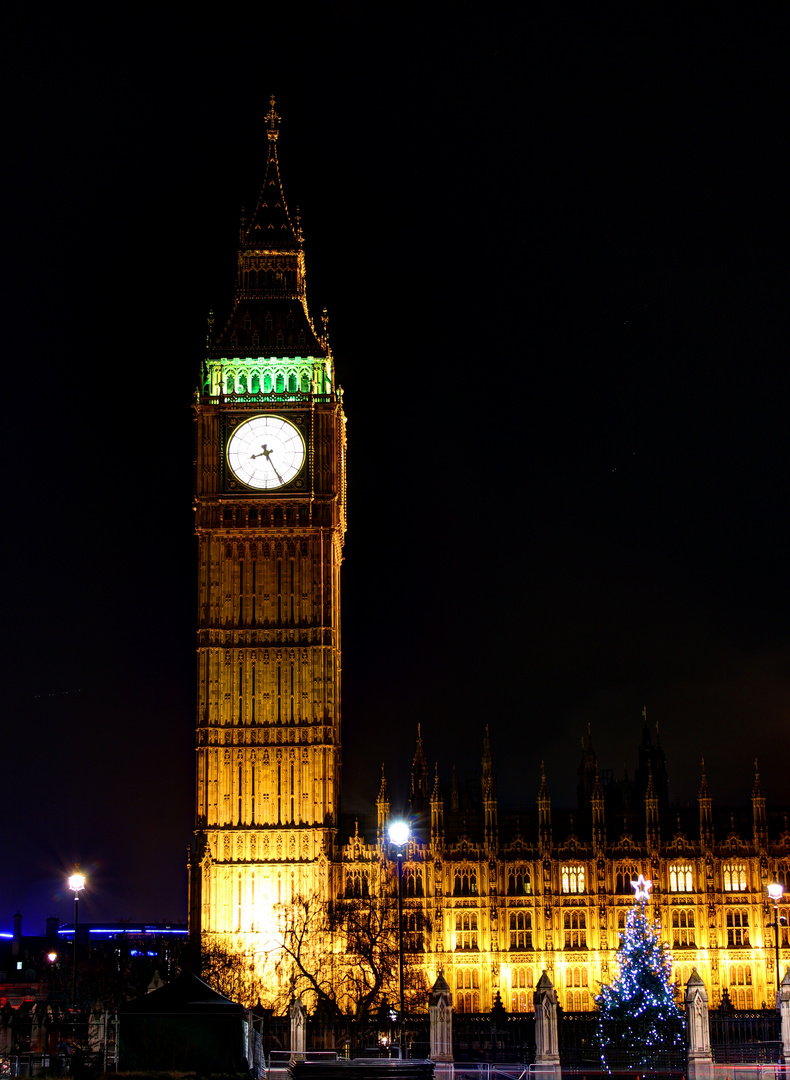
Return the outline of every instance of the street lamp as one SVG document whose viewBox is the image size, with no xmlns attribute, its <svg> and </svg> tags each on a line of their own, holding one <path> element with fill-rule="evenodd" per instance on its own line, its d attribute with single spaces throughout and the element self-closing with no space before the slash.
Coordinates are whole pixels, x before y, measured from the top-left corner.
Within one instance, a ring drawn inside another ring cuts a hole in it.
<svg viewBox="0 0 790 1080">
<path fill-rule="evenodd" d="M 777 882 L 773 882 L 767 886 L 767 890 L 769 897 L 774 903 L 774 909 L 775 913 L 774 922 L 767 924 L 774 929 L 776 974 L 777 995 L 779 995 L 781 989 L 780 976 L 779 934 L 780 930 L 779 903 L 782 898 L 784 890 L 782 885 Z"/>
<path fill-rule="evenodd" d="M 77 935 L 78 929 L 79 895 L 80 891 L 85 887 L 86 879 L 84 875 L 79 872 L 78 864 L 74 872 L 68 879 L 68 887 L 74 891 L 74 933 L 73 958 L 72 1003 L 72 1010 L 76 1017 L 76 996 L 77 974 Z"/>
<path fill-rule="evenodd" d="M 396 848 L 398 887 L 398 938 L 399 960 L 399 1011 L 400 1015 L 399 1036 L 399 1047 L 401 1061 L 404 1057 L 404 980 L 403 937 L 403 850 L 409 839 L 409 827 L 407 822 L 400 820 L 394 820 L 389 824 L 388 832 L 389 840 Z"/>
<path fill-rule="evenodd" d="M 49 962 L 49 979 L 48 1000 L 52 1001 L 52 974 L 54 966 L 57 960 L 57 954 L 54 950 L 47 953 L 47 959 Z"/>
</svg>

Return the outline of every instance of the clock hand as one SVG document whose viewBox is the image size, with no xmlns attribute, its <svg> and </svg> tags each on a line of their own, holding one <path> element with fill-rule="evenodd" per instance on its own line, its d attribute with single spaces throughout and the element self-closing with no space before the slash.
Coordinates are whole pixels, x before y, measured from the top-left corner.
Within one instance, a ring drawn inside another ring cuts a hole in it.
<svg viewBox="0 0 790 1080">
<path fill-rule="evenodd" d="M 251 459 L 254 459 L 258 457 L 265 457 L 266 461 L 272 468 L 281 484 L 285 483 L 285 482 L 274 465 L 271 461 L 271 457 L 272 451 L 269 450 L 266 444 L 262 444 L 262 453 L 257 455 L 251 455 Z"/>
</svg>

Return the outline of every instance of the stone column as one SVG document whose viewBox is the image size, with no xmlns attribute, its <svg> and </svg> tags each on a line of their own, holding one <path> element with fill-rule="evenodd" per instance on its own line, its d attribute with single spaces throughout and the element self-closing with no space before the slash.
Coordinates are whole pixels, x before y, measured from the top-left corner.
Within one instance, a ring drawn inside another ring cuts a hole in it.
<svg viewBox="0 0 790 1080">
<path fill-rule="evenodd" d="M 290 1043 L 291 1059 L 298 1056 L 303 1059 L 306 1049 L 307 1016 L 305 1008 L 300 1000 L 292 1000 L 290 1007 Z"/>
<path fill-rule="evenodd" d="M 437 1062 L 453 1062 L 452 1041 L 452 996 L 449 986 L 440 972 L 430 993 L 429 1001 L 430 1023 L 430 1059 Z"/>
<path fill-rule="evenodd" d="M 687 1040 L 687 1066 L 688 1080 L 713 1080 L 713 1067 L 709 1033 L 708 997 L 703 981 L 694 967 L 685 990 Z"/>
<path fill-rule="evenodd" d="M 535 1073 L 543 1080 L 561 1080 L 561 1069 L 558 1045 L 557 1008 L 556 992 L 545 970 L 544 970 L 534 992 L 536 1046 Z"/>
<path fill-rule="evenodd" d="M 790 1065 L 790 967 L 788 967 L 782 980 L 780 990 L 779 996 L 781 1023 L 781 1030 L 782 1050 L 785 1066 Z"/>
</svg>

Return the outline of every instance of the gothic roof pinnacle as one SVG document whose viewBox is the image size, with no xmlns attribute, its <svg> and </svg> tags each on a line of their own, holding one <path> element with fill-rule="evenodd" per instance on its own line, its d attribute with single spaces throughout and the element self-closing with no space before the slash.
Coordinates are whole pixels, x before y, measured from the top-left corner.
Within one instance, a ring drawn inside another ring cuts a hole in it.
<svg viewBox="0 0 790 1080">
<path fill-rule="evenodd" d="M 387 784 L 385 776 L 385 768 L 384 763 L 382 763 L 381 770 L 381 782 L 379 791 L 377 801 L 387 800 Z"/>
<path fill-rule="evenodd" d="M 296 225 L 289 213 L 283 189 L 277 153 L 280 117 L 274 109 L 275 101 L 273 94 L 270 99 L 270 109 L 264 118 L 267 122 L 268 153 L 264 181 L 254 212 L 242 230 L 241 243 L 244 248 L 297 251 L 301 249 L 301 228 L 297 220 Z"/>
</svg>

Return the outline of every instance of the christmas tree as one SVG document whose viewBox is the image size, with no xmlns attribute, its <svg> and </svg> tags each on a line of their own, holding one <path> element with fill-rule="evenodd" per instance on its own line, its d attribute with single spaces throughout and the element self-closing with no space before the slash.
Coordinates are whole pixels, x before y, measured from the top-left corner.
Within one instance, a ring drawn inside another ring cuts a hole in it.
<svg viewBox="0 0 790 1080">
<path fill-rule="evenodd" d="M 616 958 L 618 972 L 612 984 L 603 987 L 596 1000 L 599 1011 L 599 1035 L 602 1065 L 610 1072 L 612 1066 L 650 1068 L 667 1063 L 660 1060 L 661 1052 L 684 1045 L 682 1014 L 674 999 L 671 982 L 671 956 L 668 946 L 660 941 L 659 928 L 645 917 L 645 909 L 651 884 L 640 874 L 638 881 L 631 883 L 635 890 L 634 906 L 628 916 L 625 931 L 621 938 Z"/>
</svg>

